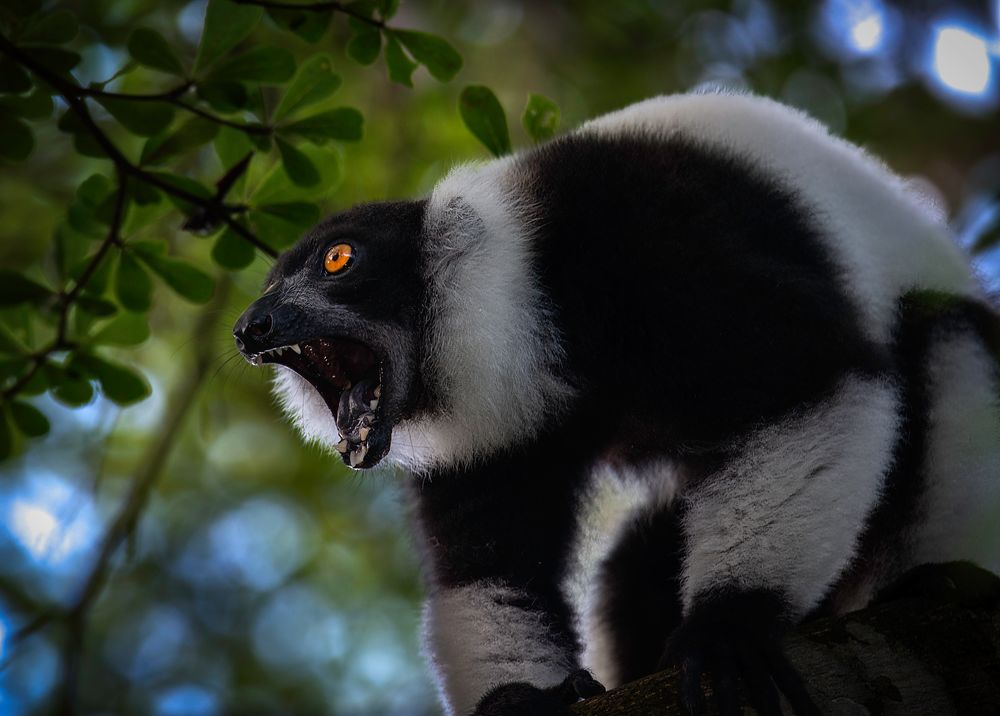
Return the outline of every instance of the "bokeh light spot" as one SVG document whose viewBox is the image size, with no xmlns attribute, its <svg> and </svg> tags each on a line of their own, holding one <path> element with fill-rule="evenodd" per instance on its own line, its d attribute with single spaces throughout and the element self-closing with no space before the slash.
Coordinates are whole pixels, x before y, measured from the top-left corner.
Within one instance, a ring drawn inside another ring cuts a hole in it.
<svg viewBox="0 0 1000 716">
<path fill-rule="evenodd" d="M 855 48 L 861 52 L 870 52 L 876 50 L 881 42 L 884 28 L 882 18 L 880 14 L 873 14 L 858 21 L 851 27 L 850 34 L 852 40 Z"/>
<path fill-rule="evenodd" d="M 945 26 L 938 29 L 934 40 L 933 65 L 935 73 L 940 82 L 953 91 L 970 95 L 982 95 L 987 89 L 990 81 L 991 69 L 986 39 L 958 26 Z"/>
<path fill-rule="evenodd" d="M 154 713 L 158 716 L 211 716 L 219 712 L 219 705 L 217 696 L 209 690 L 194 684 L 184 684 L 167 689 L 160 693 L 156 700 Z"/>
</svg>

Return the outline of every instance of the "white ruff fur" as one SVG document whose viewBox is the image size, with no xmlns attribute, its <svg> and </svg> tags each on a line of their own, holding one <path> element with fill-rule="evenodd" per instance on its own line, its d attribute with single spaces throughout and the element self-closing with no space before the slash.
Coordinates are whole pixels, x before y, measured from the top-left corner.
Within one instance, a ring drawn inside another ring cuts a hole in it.
<svg viewBox="0 0 1000 716">
<path fill-rule="evenodd" d="M 482 165 L 457 167 L 433 189 L 425 221 L 428 279 L 432 297 L 431 333 L 424 372 L 444 400 L 439 413 L 395 426 L 389 459 L 413 470 L 437 464 L 466 462 L 536 431 L 545 419 L 557 414 L 572 392 L 558 374 L 563 355 L 558 337 L 532 269 L 531 206 L 524 204 L 511 158 Z"/>
<path fill-rule="evenodd" d="M 716 588 L 730 586 L 744 590 L 775 589 L 784 593 L 799 616 L 815 606 L 854 554 L 855 543 L 871 507 L 875 504 L 891 461 L 892 450 L 898 427 L 898 400 L 895 390 L 884 382 L 846 378 L 832 398 L 814 409 L 754 434 L 745 444 L 739 457 L 685 496 L 687 503 L 684 525 L 687 548 L 682 579 L 682 601 L 686 612 L 697 597 Z"/>
<path fill-rule="evenodd" d="M 340 435 L 335 421 L 323 398 L 313 385 L 289 368 L 276 364 L 273 379 L 273 392 L 285 414 L 290 418 L 305 440 L 329 450 L 340 440 Z"/>
<path fill-rule="evenodd" d="M 573 669 L 572 659 L 555 644 L 549 635 L 549 628 L 538 612 L 531 612 L 509 605 L 510 601 L 529 596 L 498 583 L 484 582 L 465 587 L 443 590 L 432 595 L 424 605 L 424 651 L 434 664 L 438 689 L 448 714 L 463 716 L 472 712 L 476 704 L 490 688 L 504 683 L 526 681 L 538 687 L 558 685 Z"/>
<path fill-rule="evenodd" d="M 749 160 L 750 165 L 794 194 L 813 217 L 833 257 L 844 271 L 846 288 L 865 317 L 865 327 L 871 337 L 883 343 L 889 339 L 898 297 L 911 288 L 920 287 L 978 296 L 980 292 L 968 268 L 968 263 L 941 220 L 940 211 L 920 193 L 858 147 L 829 134 L 827 128 L 796 110 L 766 98 L 734 94 L 690 94 L 653 98 L 588 122 L 578 130 L 581 134 L 612 135 L 640 133 L 663 137 L 680 136 Z"/>
<path fill-rule="evenodd" d="M 572 613 L 575 629 L 582 643 L 581 665 L 586 668 L 607 688 L 615 688 L 620 682 L 610 649 L 611 639 L 599 612 L 601 600 L 599 572 L 601 566 L 619 540 L 624 530 L 642 509 L 671 504 L 679 485 L 673 465 L 667 461 L 657 461 L 640 468 L 627 467 L 618 469 L 606 464 L 599 465 L 592 473 L 577 510 L 576 534 L 571 549 L 567 574 L 561 586 Z"/>
<path fill-rule="evenodd" d="M 996 527 L 1000 514 L 1000 407 L 997 400 L 997 377 L 995 360 L 977 337 L 968 334 L 950 337 L 933 348 L 930 355 L 932 407 L 929 418 L 929 452 L 927 464 L 927 484 L 922 515 L 915 536 L 914 564 L 940 562 L 961 559 L 971 560 L 996 573 L 1000 573 L 1000 540 Z"/>
</svg>

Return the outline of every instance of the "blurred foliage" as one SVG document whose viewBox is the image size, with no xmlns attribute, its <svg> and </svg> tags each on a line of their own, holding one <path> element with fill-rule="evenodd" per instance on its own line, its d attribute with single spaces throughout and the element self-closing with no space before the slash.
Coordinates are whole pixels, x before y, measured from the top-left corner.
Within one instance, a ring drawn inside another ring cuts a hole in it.
<svg viewBox="0 0 1000 716">
<path fill-rule="evenodd" d="M 66 712 L 181 714 L 249 713 L 436 714 L 433 686 L 416 648 L 420 589 L 396 475 L 355 475 L 294 436 L 268 398 L 266 375 L 243 364 L 232 345 L 229 327 L 258 291 L 272 257 L 322 215 L 358 202 L 423 194 L 457 161 L 482 159 L 547 139 L 563 127 L 655 94 L 715 86 L 753 90 L 799 106 L 911 177 L 949 217 L 993 289 L 1000 228 L 999 3 L 749 0 L 528 2 L 365 1 L 290 8 L 262 0 L 7 0 L 0 8 L 0 420 L 0 637 L 0 714 Z"/>
</svg>

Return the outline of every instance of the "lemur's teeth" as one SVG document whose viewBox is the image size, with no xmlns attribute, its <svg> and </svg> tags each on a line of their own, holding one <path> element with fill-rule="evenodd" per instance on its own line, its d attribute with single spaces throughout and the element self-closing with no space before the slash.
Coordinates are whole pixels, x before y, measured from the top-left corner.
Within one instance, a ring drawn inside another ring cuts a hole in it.
<svg viewBox="0 0 1000 716">
<path fill-rule="evenodd" d="M 302 352 L 300 347 L 299 344 L 292 344 L 290 347 L 292 351 L 293 351 L 297 354 L 301 354 Z"/>
<path fill-rule="evenodd" d="M 346 439 L 342 439 L 335 445 L 335 449 L 342 454 L 346 454 L 348 451 L 348 442 Z"/>
<path fill-rule="evenodd" d="M 356 450 L 351 452 L 350 458 L 351 466 L 355 467 L 361 463 L 364 459 L 366 455 L 367 451 L 367 447 L 363 445 Z"/>
<path fill-rule="evenodd" d="M 281 356 L 284 350 L 284 348 L 280 347 L 278 348 L 276 348 L 275 351 L 279 357 L 280 356 Z"/>
<path fill-rule="evenodd" d="M 381 384 L 378 384 L 374 390 L 374 396 L 376 400 L 380 398 L 381 392 Z"/>
<path fill-rule="evenodd" d="M 362 427 L 359 431 L 358 435 L 361 441 L 366 441 L 370 432 L 370 427 Z"/>
<path fill-rule="evenodd" d="M 377 407 L 379 402 L 376 398 L 376 400 L 372 400 L 370 403 L 370 409 L 374 411 Z"/>
</svg>

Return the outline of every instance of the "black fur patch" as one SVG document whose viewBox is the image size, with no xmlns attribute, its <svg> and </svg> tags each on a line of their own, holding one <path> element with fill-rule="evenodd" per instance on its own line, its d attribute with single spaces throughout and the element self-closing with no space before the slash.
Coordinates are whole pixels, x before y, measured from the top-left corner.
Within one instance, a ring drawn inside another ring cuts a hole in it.
<svg viewBox="0 0 1000 716">
<path fill-rule="evenodd" d="M 645 511 L 634 519 L 601 567 L 599 617 L 612 640 L 611 648 L 620 683 L 632 681 L 655 670 L 668 637 L 680 624 L 683 616 L 680 595 L 680 583 L 684 545 L 682 523 L 683 502 L 674 506 Z"/>
<path fill-rule="evenodd" d="M 520 160 L 532 180 L 524 190 L 538 206 L 537 269 L 557 312 L 556 324 L 564 336 L 572 372 L 581 382 L 588 406 L 617 439 L 633 443 L 638 450 L 700 453 L 826 394 L 846 372 L 878 372 L 887 368 L 886 354 L 863 337 L 857 312 L 845 293 L 839 274 L 812 222 L 789 189 L 764 178 L 743 161 L 682 139 L 658 140 L 643 137 L 601 138 L 570 135 L 537 149 Z"/>
</svg>

